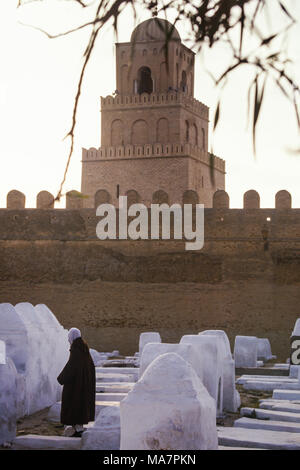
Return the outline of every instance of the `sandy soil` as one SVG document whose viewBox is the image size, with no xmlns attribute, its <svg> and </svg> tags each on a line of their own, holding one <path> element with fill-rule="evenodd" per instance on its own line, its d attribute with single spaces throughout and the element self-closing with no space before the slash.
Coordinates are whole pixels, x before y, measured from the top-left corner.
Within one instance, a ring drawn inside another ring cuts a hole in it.
<svg viewBox="0 0 300 470">
<path fill-rule="evenodd" d="M 47 421 L 47 417 L 49 408 L 45 409 L 31 415 L 22 418 L 17 421 L 17 436 L 22 435 L 30 434 L 47 435 L 55 435 L 62 436 L 63 434 L 64 426 L 59 423 L 52 423 Z"/>
</svg>

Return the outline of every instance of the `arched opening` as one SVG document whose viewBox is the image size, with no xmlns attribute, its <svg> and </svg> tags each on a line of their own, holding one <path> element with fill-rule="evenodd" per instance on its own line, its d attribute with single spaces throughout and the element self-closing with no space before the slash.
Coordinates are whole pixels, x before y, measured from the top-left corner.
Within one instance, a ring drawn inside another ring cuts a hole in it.
<svg viewBox="0 0 300 470">
<path fill-rule="evenodd" d="M 153 91 L 153 82 L 150 68 L 144 66 L 139 69 L 138 74 L 138 82 L 137 91 L 139 94 L 146 93 L 152 93 Z"/>
<path fill-rule="evenodd" d="M 187 90 L 187 75 L 185 71 L 182 71 L 180 86 L 180 89 L 184 92 L 188 91 Z"/>
<path fill-rule="evenodd" d="M 197 146 L 198 144 L 198 133 L 197 128 L 195 124 L 194 123 L 191 127 L 190 137 L 190 141 L 193 146 Z"/>
</svg>

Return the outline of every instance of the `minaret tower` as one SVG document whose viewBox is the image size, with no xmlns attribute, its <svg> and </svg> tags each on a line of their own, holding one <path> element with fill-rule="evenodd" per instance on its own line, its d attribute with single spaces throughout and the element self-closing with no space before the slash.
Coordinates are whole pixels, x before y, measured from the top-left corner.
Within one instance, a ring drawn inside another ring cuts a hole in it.
<svg viewBox="0 0 300 470">
<path fill-rule="evenodd" d="M 190 200 L 204 203 L 206 207 L 212 207 L 213 193 L 218 189 L 225 189 L 225 162 L 217 157 L 213 157 L 214 175 L 214 187 L 211 180 L 211 167 L 212 157 L 208 150 L 208 108 L 194 98 L 194 53 L 181 43 L 179 34 L 175 27 L 165 20 L 153 18 L 139 24 L 132 33 L 130 42 L 116 44 L 116 91 L 114 95 L 101 99 L 102 120 L 101 125 L 101 148 L 83 149 L 82 174 L 82 192 L 90 197 L 84 202 L 88 208 L 103 202 L 118 204 L 118 195 L 128 195 L 129 203 L 142 202 L 148 206 L 153 202 L 181 203 Z M 166 34 L 170 38 L 166 43 Z"/>
</svg>

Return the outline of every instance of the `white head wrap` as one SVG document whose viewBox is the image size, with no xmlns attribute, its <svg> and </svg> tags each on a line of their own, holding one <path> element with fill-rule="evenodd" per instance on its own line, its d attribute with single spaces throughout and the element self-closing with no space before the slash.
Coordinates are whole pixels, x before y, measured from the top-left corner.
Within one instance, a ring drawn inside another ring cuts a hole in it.
<svg viewBox="0 0 300 470">
<path fill-rule="evenodd" d="M 74 340 L 80 337 L 81 337 L 81 333 L 79 329 L 75 328 L 71 328 L 68 333 L 68 340 L 70 344 L 72 344 Z"/>
</svg>

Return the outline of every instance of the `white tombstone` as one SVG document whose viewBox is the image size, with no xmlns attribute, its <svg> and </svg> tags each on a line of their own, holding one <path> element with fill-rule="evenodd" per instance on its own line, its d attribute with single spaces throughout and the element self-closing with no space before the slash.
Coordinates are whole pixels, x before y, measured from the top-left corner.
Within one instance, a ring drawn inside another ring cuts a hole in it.
<svg viewBox="0 0 300 470">
<path fill-rule="evenodd" d="M 217 409 L 217 416 L 220 417 L 223 413 L 223 366 L 220 348 L 215 336 L 209 335 L 186 335 L 181 338 L 180 344 L 184 343 L 184 344 L 188 343 L 194 345 L 197 350 L 199 361 L 201 363 L 201 367 L 203 371 L 203 383 L 211 396 L 215 400 Z"/>
<path fill-rule="evenodd" d="M 258 348 L 257 352 L 258 360 L 261 360 L 265 362 L 269 361 L 276 358 L 277 357 L 272 355 L 271 347 L 269 339 L 265 338 L 258 338 Z"/>
<path fill-rule="evenodd" d="M 201 335 L 207 335 L 216 336 L 219 343 L 220 352 L 222 356 L 223 366 L 222 365 L 223 373 L 223 409 L 230 412 L 236 412 L 239 407 L 241 402 L 239 393 L 236 389 L 235 382 L 235 363 L 232 357 L 231 349 L 229 340 L 227 334 L 222 330 L 206 330 L 198 334 Z"/>
<path fill-rule="evenodd" d="M 298 318 L 295 323 L 293 331 L 291 336 L 300 336 L 300 318 Z"/>
<path fill-rule="evenodd" d="M 52 313 L 46 306 L 41 306 L 33 307 L 30 303 L 24 302 L 16 305 L 14 309 L 20 320 L 25 326 L 28 342 L 28 346 L 24 376 L 25 380 L 25 406 L 23 414 L 30 414 L 50 406 L 58 400 L 61 394 L 61 387 L 57 381 L 57 377 L 67 361 L 69 356 L 69 344 L 67 338 L 67 331 L 61 326 Z"/>
<path fill-rule="evenodd" d="M 38 316 L 32 305 L 24 302 L 16 305 L 15 309 L 21 319 L 24 323 L 26 327 L 28 339 L 29 352 L 26 365 L 26 414 L 29 415 L 50 405 L 48 401 L 48 397 L 50 384 L 48 375 L 46 358 L 45 355 L 49 354 L 48 349 L 48 338 L 44 333 L 42 326 L 38 319 Z"/>
<path fill-rule="evenodd" d="M 49 406 L 59 400 L 60 400 L 62 388 L 57 381 L 57 377 L 69 359 L 69 355 L 70 345 L 68 341 L 68 330 L 61 325 L 51 310 L 45 304 L 37 304 L 34 308 L 41 322 L 44 332 L 44 337 L 48 344 L 47 351 L 48 349 L 46 364 L 47 362 L 47 367 L 49 379 L 51 386 L 50 398 L 51 402 Z"/>
<path fill-rule="evenodd" d="M 108 406 L 102 409 L 101 409 L 95 421 L 94 425 L 86 430 L 82 435 L 82 443 L 81 450 L 120 450 L 120 410 L 119 406 Z"/>
<path fill-rule="evenodd" d="M 7 442 L 11 442 L 16 436 L 16 427 L 18 403 L 18 399 L 17 392 L 18 394 L 17 377 L 18 373 L 12 359 L 5 354 L 5 344 L 1 339 L 0 344 L 0 348 L 2 352 L 0 364 L 0 445 L 1 445 Z"/>
<path fill-rule="evenodd" d="M 202 365 L 198 358 L 198 354 L 196 349 L 194 345 L 188 344 L 182 344 L 160 343 L 147 343 L 143 349 L 142 355 L 140 360 L 139 379 L 143 374 L 151 362 L 159 356 L 163 354 L 173 352 L 179 355 L 191 365 L 200 379 L 203 381 L 203 374 Z"/>
<path fill-rule="evenodd" d="M 257 367 L 257 361 L 258 341 L 257 337 L 251 336 L 236 336 L 235 341 L 234 350 L 235 368 L 244 368 Z"/>
<path fill-rule="evenodd" d="M 28 339 L 26 327 L 24 323 L 19 316 L 12 305 L 8 303 L 0 303 L 0 340 L 3 340 L 6 344 L 6 353 L 13 361 L 19 373 L 25 373 L 28 354 Z"/>
<path fill-rule="evenodd" d="M 121 422 L 121 450 L 205 450 L 218 448 L 218 442 L 216 424 L 216 410 L 215 403 L 190 365 L 176 353 L 166 353 L 156 358 L 149 366 L 141 378 L 120 404 Z"/>
<path fill-rule="evenodd" d="M 298 378 L 300 375 L 300 366 L 298 365 L 293 365 L 293 363 L 290 367 L 290 377 L 293 378 Z M 291 335 L 290 339 L 295 336 L 300 336 L 300 318 L 298 318 L 295 323 L 294 328 Z"/>
<path fill-rule="evenodd" d="M 6 364 L 6 346 L 4 341 L 2 340 L 0 340 L 0 365 L 2 364 Z"/>
<path fill-rule="evenodd" d="M 161 343 L 161 338 L 159 333 L 157 332 L 145 332 L 140 334 L 139 343 L 139 352 L 140 356 L 141 356 L 144 346 L 148 343 Z"/>
</svg>

